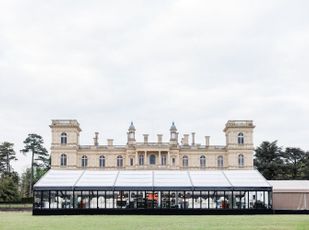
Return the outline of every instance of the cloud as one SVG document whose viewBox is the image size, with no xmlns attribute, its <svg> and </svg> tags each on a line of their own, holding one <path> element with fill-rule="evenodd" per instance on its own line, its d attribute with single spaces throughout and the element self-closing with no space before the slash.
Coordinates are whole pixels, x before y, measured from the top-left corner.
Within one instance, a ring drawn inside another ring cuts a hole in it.
<svg viewBox="0 0 309 230">
<path fill-rule="evenodd" d="M 114 138 L 116 144 L 125 144 L 128 124 L 132 119 L 136 124 L 138 138 L 142 140 L 141 133 L 148 133 L 154 141 L 156 133 L 162 133 L 167 141 L 171 122 L 175 121 L 181 134 L 195 131 L 197 142 L 204 142 L 203 135 L 211 135 L 212 144 L 225 144 L 222 130 L 227 119 L 253 119 L 257 125 L 255 136 L 256 146 L 262 141 L 278 139 L 280 144 L 287 146 L 296 146 L 309 149 L 307 139 L 309 132 L 308 112 L 309 108 L 308 77 L 309 30 L 308 1 L 153 1 L 52 1 L 2 1 L 0 12 L 0 78 L 2 86 L 0 92 L 0 141 L 10 141 L 16 143 L 16 149 L 22 149 L 22 142 L 28 133 L 36 132 L 42 135 L 46 141 L 46 147 L 50 146 L 50 131 L 48 126 L 51 119 L 66 118 L 78 119 L 82 126 L 81 143 L 90 145 L 94 131 L 100 131 L 100 141 L 105 143 L 105 138 Z M 19 156 L 22 160 L 15 165 L 20 171 L 29 165 L 30 159 Z"/>
</svg>

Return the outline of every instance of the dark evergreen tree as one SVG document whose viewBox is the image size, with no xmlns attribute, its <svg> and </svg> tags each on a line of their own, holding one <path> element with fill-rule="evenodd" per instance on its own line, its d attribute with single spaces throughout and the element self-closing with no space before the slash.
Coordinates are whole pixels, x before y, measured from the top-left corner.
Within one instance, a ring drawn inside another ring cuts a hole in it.
<svg viewBox="0 0 309 230">
<path fill-rule="evenodd" d="M 269 180 L 274 179 L 283 179 L 285 178 L 284 171 L 285 171 L 284 162 L 282 158 L 282 148 L 278 146 L 277 145 L 277 141 L 270 142 L 266 141 L 264 141 L 260 146 L 255 149 L 255 157 L 254 164 L 264 177 Z"/>
<path fill-rule="evenodd" d="M 46 149 L 43 145 L 44 142 L 41 136 L 37 134 L 28 134 L 28 136 L 24 142 L 25 146 L 21 151 L 26 154 L 27 153 L 31 152 L 31 172 L 29 186 L 29 194 L 31 197 L 32 193 L 32 189 L 34 178 L 34 170 L 40 168 L 49 168 L 49 164 L 50 160 L 49 155 Z"/>
<path fill-rule="evenodd" d="M 284 152 L 283 153 L 284 162 L 285 162 L 286 173 L 289 179 L 301 179 L 304 177 L 304 173 L 306 157 L 306 152 L 299 148 L 290 147 L 292 148 L 286 148 Z"/>
<path fill-rule="evenodd" d="M 18 184 L 19 186 L 19 177 L 17 173 L 18 172 L 9 172 L 11 173 L 6 172 L 0 175 L 0 201 L 3 202 L 19 201 L 20 200 L 19 189 Z"/>
<path fill-rule="evenodd" d="M 17 160 L 16 155 L 16 154 L 13 148 L 14 144 L 12 143 L 7 142 L 3 142 L 0 146 L 0 172 L 4 173 L 5 172 L 10 173 L 12 170 L 11 161 L 16 160 Z"/>
</svg>

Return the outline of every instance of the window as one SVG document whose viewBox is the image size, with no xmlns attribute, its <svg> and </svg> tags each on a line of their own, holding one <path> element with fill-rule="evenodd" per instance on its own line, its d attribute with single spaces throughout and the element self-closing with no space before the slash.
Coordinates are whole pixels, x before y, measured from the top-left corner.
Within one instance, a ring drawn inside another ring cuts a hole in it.
<svg viewBox="0 0 309 230">
<path fill-rule="evenodd" d="M 172 158 L 172 164 L 174 167 L 176 162 L 175 158 Z"/>
<path fill-rule="evenodd" d="M 81 167 L 86 168 L 88 165 L 88 160 L 87 156 L 83 155 L 81 159 Z"/>
<path fill-rule="evenodd" d="M 101 155 L 99 158 L 99 166 L 100 168 L 104 168 L 105 166 L 105 156 Z"/>
<path fill-rule="evenodd" d="M 205 168 L 206 166 L 206 158 L 203 154 L 201 157 L 200 155 L 200 168 Z"/>
<path fill-rule="evenodd" d="M 166 165 L 167 161 L 165 160 L 167 159 L 165 154 L 161 155 L 161 165 Z"/>
<path fill-rule="evenodd" d="M 223 156 L 219 156 L 217 159 L 217 165 L 219 168 L 223 168 L 224 163 L 223 158 Z"/>
<path fill-rule="evenodd" d="M 144 155 L 139 155 L 139 165 L 144 165 Z"/>
<path fill-rule="evenodd" d="M 150 155 L 149 160 L 149 164 L 151 165 L 155 165 L 156 163 L 156 156 L 154 155 Z"/>
<path fill-rule="evenodd" d="M 118 156 L 117 159 L 117 167 L 123 167 L 123 157 L 122 156 Z"/>
<path fill-rule="evenodd" d="M 188 156 L 183 156 L 183 167 L 188 167 Z"/>
<path fill-rule="evenodd" d="M 244 155 L 243 154 L 239 154 L 238 157 L 238 166 L 240 167 L 244 167 Z"/>
<path fill-rule="evenodd" d="M 67 134 L 66 133 L 62 133 L 61 136 L 61 144 L 67 144 Z"/>
<path fill-rule="evenodd" d="M 239 133 L 238 136 L 238 144 L 244 144 L 244 134 L 243 133 Z"/>
<path fill-rule="evenodd" d="M 134 159 L 132 158 L 130 158 L 130 166 L 133 166 L 134 164 Z"/>
<path fill-rule="evenodd" d="M 67 166 L 67 155 L 65 154 L 61 154 L 60 159 L 60 166 Z"/>
</svg>

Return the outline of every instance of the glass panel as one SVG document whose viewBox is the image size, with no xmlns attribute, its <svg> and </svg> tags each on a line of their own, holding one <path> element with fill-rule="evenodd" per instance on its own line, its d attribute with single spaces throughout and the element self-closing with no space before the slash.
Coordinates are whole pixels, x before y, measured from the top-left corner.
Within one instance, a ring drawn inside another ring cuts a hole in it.
<svg viewBox="0 0 309 230">
<path fill-rule="evenodd" d="M 233 208 L 238 209 L 242 208 L 241 207 L 241 192 L 239 191 L 234 191 L 233 194 Z"/>
<path fill-rule="evenodd" d="M 57 207 L 56 195 L 56 191 L 50 191 L 50 208 L 52 209 L 56 209 Z"/>
<path fill-rule="evenodd" d="M 185 202 L 185 208 L 193 208 L 193 199 L 192 192 L 190 191 L 186 191 L 185 194 L 185 199 L 184 204 Z"/>
<path fill-rule="evenodd" d="M 180 207 L 177 205 L 179 204 L 178 201 L 178 195 L 177 191 L 170 191 L 170 208 L 176 208 Z"/>
<path fill-rule="evenodd" d="M 49 208 L 49 191 L 42 191 L 43 195 L 42 193 L 42 208 L 47 209 Z"/>
<path fill-rule="evenodd" d="M 82 208 L 81 195 L 81 191 L 74 191 L 74 208 Z"/>
<path fill-rule="evenodd" d="M 208 191 L 202 191 L 201 194 L 201 207 L 202 209 L 206 209 L 210 208 L 209 206 L 210 202 L 212 205 L 213 200 L 211 198 L 211 203 L 210 200 L 208 196 Z"/>
<path fill-rule="evenodd" d="M 161 206 L 159 207 L 164 208 L 170 208 L 170 195 L 168 191 L 161 191 Z"/>
<path fill-rule="evenodd" d="M 89 196 L 90 208 L 96 208 L 98 207 L 97 204 L 98 206 L 97 201 L 98 201 L 97 196 L 97 191 L 89 191 Z"/>
<path fill-rule="evenodd" d="M 41 191 L 34 191 L 34 199 L 33 208 L 36 209 L 40 209 L 42 205 L 41 200 Z"/>
<path fill-rule="evenodd" d="M 106 191 L 106 208 L 113 208 L 113 192 L 111 191 Z"/>
<path fill-rule="evenodd" d="M 265 204 L 268 204 L 264 201 L 266 201 L 264 191 L 257 191 L 257 195 L 256 206 L 257 209 L 264 209 L 268 206 Z M 268 200 L 267 201 L 268 203 Z"/>
<path fill-rule="evenodd" d="M 201 196 L 201 192 L 199 191 L 194 191 L 193 196 L 193 208 L 196 209 L 200 209 L 201 207 L 201 198 L 202 200 Z"/>
<path fill-rule="evenodd" d="M 98 198 L 97 202 L 98 208 L 103 208 L 107 207 L 105 205 L 105 191 L 98 191 Z"/>
<path fill-rule="evenodd" d="M 73 208 L 73 191 L 66 191 L 64 199 L 63 208 L 68 208 L 66 209 Z"/>
</svg>

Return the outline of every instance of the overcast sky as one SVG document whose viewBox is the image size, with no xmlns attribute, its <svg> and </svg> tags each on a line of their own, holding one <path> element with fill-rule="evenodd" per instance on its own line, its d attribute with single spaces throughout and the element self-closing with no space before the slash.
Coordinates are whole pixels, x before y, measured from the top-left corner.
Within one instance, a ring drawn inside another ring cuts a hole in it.
<svg viewBox="0 0 309 230">
<path fill-rule="evenodd" d="M 300 147 L 309 151 L 309 1 L 260 0 L 256 1 L 174 1 L 170 0 L 142 1 L 86 1 L 68 0 L 50 1 L 44 0 L 28 1 L 0 0 L 0 141 L 14 142 L 19 160 L 13 167 L 20 172 L 30 165 L 30 158 L 24 157 L 19 152 L 28 133 L 37 133 L 43 136 L 48 150 L 50 146 L 50 119 L 77 119 L 82 126 L 81 144 L 92 144 L 95 130 L 100 132 L 100 144 L 106 144 L 106 138 L 113 138 L 116 144 L 125 144 L 127 131 L 130 121 L 134 121 L 138 140 L 142 142 L 142 133 L 150 133 L 149 141 L 156 141 L 156 133 L 164 133 L 163 139 L 167 141 L 171 122 L 175 121 L 180 135 L 196 131 L 196 141 L 203 144 L 205 135 L 211 135 L 211 144 L 225 145 L 225 137 L 222 130 L 228 119 L 253 119 L 256 125 L 254 137 L 255 145 L 259 145 L 264 140 L 278 140 L 279 145 Z"/>
</svg>

